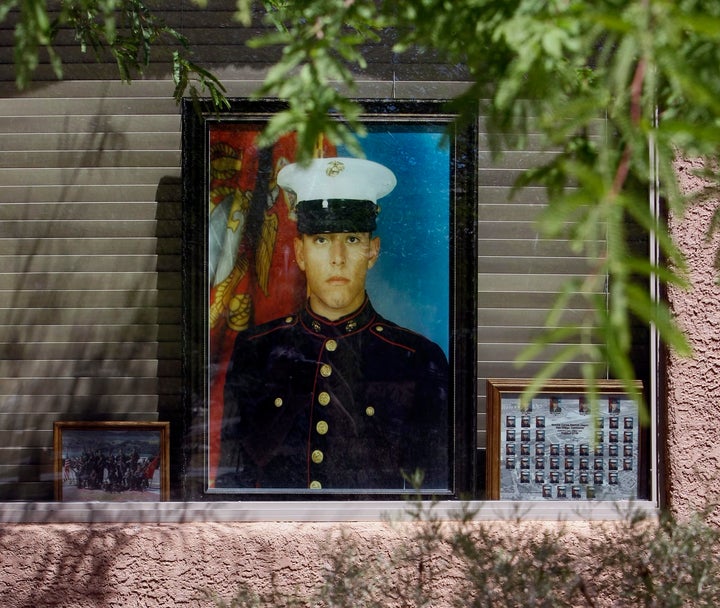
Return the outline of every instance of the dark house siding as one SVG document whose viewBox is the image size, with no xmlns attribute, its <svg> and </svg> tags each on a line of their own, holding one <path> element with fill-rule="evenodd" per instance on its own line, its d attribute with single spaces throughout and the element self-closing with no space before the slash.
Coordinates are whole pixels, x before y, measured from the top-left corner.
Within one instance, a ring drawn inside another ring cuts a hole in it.
<svg viewBox="0 0 720 608">
<path fill-rule="evenodd" d="M 52 426 L 55 420 L 158 419 L 159 412 L 180 405 L 180 174 L 179 116 L 165 82 L 139 82 L 130 87 L 109 81 L 36 83 L 28 93 L 18 94 L 10 82 L 1 83 L 0 120 L 3 151 L 0 164 L 0 344 L 0 499 L 49 499 L 52 495 Z"/>
<path fill-rule="evenodd" d="M 167 64 L 154 62 L 145 77 L 128 85 L 119 83 L 113 62 L 99 62 L 79 52 L 68 33 L 60 36 L 65 58 L 64 82 L 56 81 L 47 64 L 40 65 L 31 88 L 19 93 L 14 86 L 11 21 L 0 25 L 0 370 L 0 500 L 51 500 L 54 420 L 152 420 L 176 417 L 181 407 L 181 121 Z M 532 375 L 542 362 L 517 370 L 512 361 L 543 325 L 545 315 L 564 279 L 584 271 L 586 260 L 568 255 L 564 242 L 538 240 L 533 220 L 545 201 L 542 193 L 531 187 L 509 202 L 509 191 L 520 170 L 537 162 L 541 154 L 531 139 L 528 151 L 509 153 L 500 163 L 492 163 L 485 137 L 481 136 L 478 217 L 478 448 L 485 447 L 485 378 Z M 188 2 L 165 2 L 167 21 L 195 42 L 196 59 L 219 73 L 231 96 L 244 96 L 256 89 L 276 50 L 251 51 L 242 45 L 249 34 L 231 20 L 233 2 L 227 1 L 201 11 Z M 440 65 L 427 54 L 395 55 L 386 45 L 369 49 L 370 68 L 360 76 L 360 97 L 444 98 L 463 87 L 461 67 Z"/>
</svg>

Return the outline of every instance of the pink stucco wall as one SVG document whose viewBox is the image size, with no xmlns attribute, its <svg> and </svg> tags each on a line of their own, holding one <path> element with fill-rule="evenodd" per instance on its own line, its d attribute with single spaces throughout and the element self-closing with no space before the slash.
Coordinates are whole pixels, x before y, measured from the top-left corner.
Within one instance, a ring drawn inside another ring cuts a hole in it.
<svg viewBox="0 0 720 608">
<path fill-rule="evenodd" d="M 420 551 L 423 541 L 416 524 L 364 523 L 222 523 L 151 525 L 21 525 L 5 527 L 0 534 L 0 605 L 4 608 L 57 608 L 210 607 L 219 605 L 202 593 L 209 589 L 229 605 L 242 583 L 263 595 L 275 590 L 281 598 L 308 598 L 319 591 L 326 576 L 334 569 L 332 555 L 338 555 L 338 547 L 358 547 L 360 558 L 341 563 L 360 566 L 361 572 L 372 574 L 367 592 L 375 596 L 375 603 L 368 603 L 368 595 L 343 593 L 333 605 L 337 608 L 376 605 L 390 608 L 420 605 L 414 595 L 420 584 L 429 595 L 432 608 L 449 608 L 460 599 L 461 572 L 448 547 L 443 545 L 395 570 L 385 567 L 398 547 Z M 571 563 L 582 568 L 583 561 L 597 559 L 585 548 L 589 539 L 597 539 L 598 523 L 579 522 L 567 525 L 563 536 Z M 518 544 L 523 537 L 541 541 L 545 532 L 558 527 L 555 523 L 507 521 L 487 524 L 486 530 Z M 605 586 L 596 576 L 588 578 L 588 593 L 595 597 L 597 606 L 606 606 L 601 595 Z M 383 577 L 389 585 L 378 598 L 378 577 Z M 275 608 L 287 605 L 278 600 L 260 604 L 264 607 Z M 231 605 L 239 608 L 258 604 L 240 603 Z M 305 601 L 304 606 L 318 606 L 317 601 Z M 523 570 L 519 576 L 532 576 Z"/>
<path fill-rule="evenodd" d="M 90 525 L 4 525 L 0 530 L 0 604 L 3 608 L 58 607 L 69 608 L 155 606 L 212 606 L 211 602 L 201 599 L 202 589 L 210 589 L 229 600 L 240 582 L 247 582 L 262 592 L 276 585 L 279 590 L 303 592 L 317 587 L 330 563 L 322 551 L 337 542 L 341 534 L 349 534 L 372 562 L 383 558 L 412 537 L 411 528 L 395 527 L 387 523 L 277 523 L 98 524 Z M 679 322 L 688 333 L 695 355 L 691 360 L 670 356 L 668 373 L 669 467 L 669 491 L 674 510 L 682 516 L 707 503 L 715 491 L 720 463 L 720 425 L 717 421 L 720 402 L 720 289 L 715 281 L 713 262 L 720 240 L 704 238 L 715 203 L 705 203 L 692 207 L 683 218 L 674 218 L 673 230 L 687 257 L 692 285 L 689 291 L 670 290 L 669 299 Z M 455 589 L 451 570 L 436 584 L 437 606 L 445 606 Z M 569 539 L 580 545 L 593 534 L 588 523 L 571 524 Z M 700 184 L 691 174 L 691 162 L 677 167 L 684 186 L 691 190 Z M 547 523 L 520 529 L 506 522 L 498 528 L 509 534 L 537 532 Z"/>
<path fill-rule="evenodd" d="M 267 591 L 272 585 L 272 573 L 277 577 L 279 589 L 288 591 L 317 584 L 321 566 L 318 548 L 330 541 L 335 525 L 277 523 L 269 524 L 205 524 L 170 525 L 33 525 L 4 527 L 0 533 L 0 605 L 4 608 L 23 608 L 53 606 L 62 608 L 212 606 L 210 601 L 201 601 L 202 589 L 209 589 L 226 598 L 232 598 L 240 581 L 250 582 L 259 591 Z M 363 525 L 356 533 L 379 553 L 392 536 L 382 524 Z"/>
<path fill-rule="evenodd" d="M 690 288 L 685 291 L 674 288 L 669 291 L 669 301 L 681 328 L 685 330 L 693 350 L 693 358 L 679 358 L 672 355 L 669 362 L 667 394 L 668 398 L 669 450 L 670 457 L 669 486 L 671 502 L 678 513 L 685 514 L 696 508 L 702 508 L 718 498 L 718 474 L 720 470 L 720 425 L 717 420 L 720 409 L 720 286 L 718 282 L 719 273 L 714 267 L 715 257 L 720 247 L 720 235 L 716 234 L 710 239 L 706 238 L 712 215 L 718 204 L 716 199 L 691 206 L 683 217 L 675 217 L 670 226 L 687 260 Z M 681 184 L 687 192 L 695 192 L 702 187 L 702 181 L 692 173 L 699 167 L 694 162 L 682 162 L 677 166 Z"/>
</svg>

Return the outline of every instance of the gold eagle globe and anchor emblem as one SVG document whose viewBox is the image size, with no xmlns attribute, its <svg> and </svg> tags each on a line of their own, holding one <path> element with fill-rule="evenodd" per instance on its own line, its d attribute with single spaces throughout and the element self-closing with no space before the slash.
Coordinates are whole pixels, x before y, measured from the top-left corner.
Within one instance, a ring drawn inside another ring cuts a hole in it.
<svg viewBox="0 0 720 608">
<path fill-rule="evenodd" d="M 326 168 L 325 172 L 328 177 L 336 177 L 345 170 L 345 164 L 338 160 L 334 160 L 329 162 Z"/>
</svg>

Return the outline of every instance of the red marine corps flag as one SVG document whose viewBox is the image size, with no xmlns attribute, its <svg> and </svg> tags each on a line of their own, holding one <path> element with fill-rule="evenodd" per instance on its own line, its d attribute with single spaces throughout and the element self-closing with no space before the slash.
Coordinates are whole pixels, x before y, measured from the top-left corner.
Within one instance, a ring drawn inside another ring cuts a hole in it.
<svg viewBox="0 0 720 608">
<path fill-rule="evenodd" d="M 226 368 L 238 332 L 300 309 L 306 297 L 304 278 L 294 259 L 293 240 L 297 233 L 296 220 L 289 198 L 277 185 L 277 174 L 284 166 L 295 161 L 296 140 L 294 134 L 283 137 L 271 148 L 259 149 L 254 144 L 259 132 L 258 125 L 223 123 L 210 130 L 210 183 L 208 240 L 209 314 L 209 485 L 213 488 L 220 447 L 220 431 L 223 414 L 223 392 Z M 318 146 L 316 156 L 334 156 L 334 148 L 323 141 Z"/>
<path fill-rule="evenodd" d="M 147 464 L 145 471 L 145 477 L 149 482 L 153 477 L 159 463 L 160 459 L 160 455 L 157 455 L 154 459 Z"/>
</svg>

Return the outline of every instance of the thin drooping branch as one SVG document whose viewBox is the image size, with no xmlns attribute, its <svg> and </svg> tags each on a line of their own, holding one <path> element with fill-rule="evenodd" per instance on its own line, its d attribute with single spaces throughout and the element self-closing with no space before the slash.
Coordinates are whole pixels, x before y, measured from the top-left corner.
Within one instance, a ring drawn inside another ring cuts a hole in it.
<svg viewBox="0 0 720 608">
<path fill-rule="evenodd" d="M 643 57 L 637 63 L 630 91 L 630 114 L 631 124 L 635 126 L 639 125 L 642 115 L 642 93 L 646 69 L 646 62 Z M 613 198 L 619 194 L 624 185 L 630 170 L 632 146 L 628 140 L 625 145 L 622 155 L 614 180 L 611 194 Z"/>
</svg>

